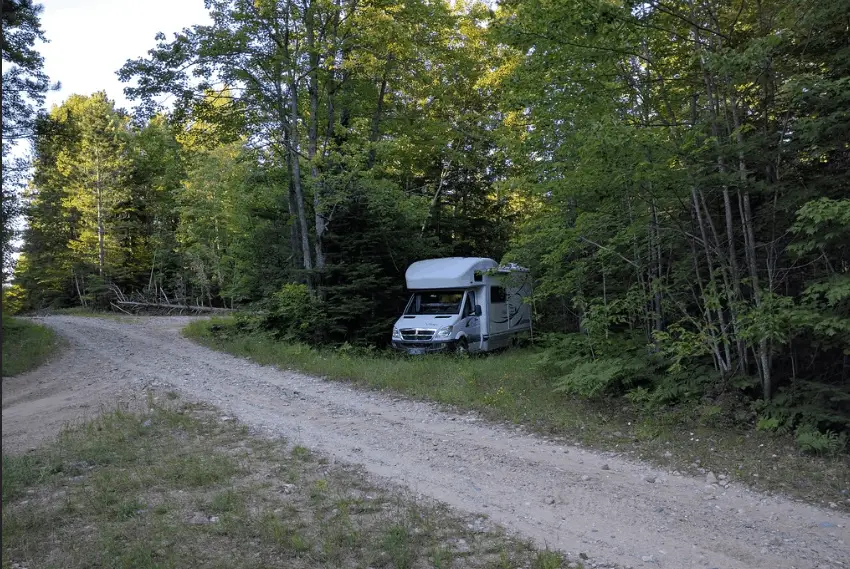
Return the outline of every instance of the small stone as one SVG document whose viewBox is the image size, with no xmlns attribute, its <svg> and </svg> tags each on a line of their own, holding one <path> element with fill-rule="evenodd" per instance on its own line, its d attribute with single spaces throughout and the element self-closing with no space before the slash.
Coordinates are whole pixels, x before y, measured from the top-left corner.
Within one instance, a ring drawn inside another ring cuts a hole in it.
<svg viewBox="0 0 850 569">
<path fill-rule="evenodd" d="M 769 541 L 768 545 L 771 546 L 777 547 L 783 545 L 783 542 L 784 543 L 782 539 L 778 537 L 774 537 Z"/>
<path fill-rule="evenodd" d="M 721 480 L 727 480 L 728 478 L 729 477 L 725 474 L 721 474 L 717 477 Z"/>
<path fill-rule="evenodd" d="M 285 484 L 282 486 L 282 490 L 284 494 L 291 494 L 292 492 L 296 487 L 294 484 Z"/>
<path fill-rule="evenodd" d="M 642 556 L 641 559 L 642 561 L 647 563 L 651 563 L 655 561 L 655 559 L 653 555 L 648 555 L 646 556 Z"/>
<path fill-rule="evenodd" d="M 547 503 L 545 504 L 551 505 L 555 504 L 556 501 L 554 497 L 547 497 L 545 501 Z"/>
<path fill-rule="evenodd" d="M 571 562 L 567 565 L 568 569 L 576 569 L 579 567 L 577 563 L 575 562 Z"/>
<path fill-rule="evenodd" d="M 204 525 L 210 523 L 210 518 L 203 514 L 199 512 L 195 512 L 193 516 L 188 520 L 188 523 L 194 525 Z"/>
<path fill-rule="evenodd" d="M 582 481 L 586 481 L 585 482 L 590 480 L 590 477 L 587 475 L 583 475 L 581 478 Z"/>
<path fill-rule="evenodd" d="M 665 451 L 664 456 L 666 458 L 670 458 L 674 455 L 669 451 Z"/>
<path fill-rule="evenodd" d="M 709 471 L 706 476 L 706 483 L 709 484 L 715 484 L 719 481 L 718 480 L 714 473 Z"/>
<path fill-rule="evenodd" d="M 648 475 L 644 477 L 644 480 L 648 483 L 655 483 L 656 481 L 656 476 L 654 475 Z"/>
<path fill-rule="evenodd" d="M 603 464 L 601 467 L 602 470 L 610 470 L 610 468 L 608 464 Z"/>
<path fill-rule="evenodd" d="M 220 518 L 217 516 L 211 516 L 209 519 L 210 523 L 216 523 L 218 522 Z"/>
<path fill-rule="evenodd" d="M 677 471 L 673 471 L 673 476 L 680 476 L 682 475 L 681 472 Z"/>
<path fill-rule="evenodd" d="M 151 419 L 148 419 L 144 421 L 142 425 L 144 427 L 150 427 L 152 423 Z"/>
</svg>

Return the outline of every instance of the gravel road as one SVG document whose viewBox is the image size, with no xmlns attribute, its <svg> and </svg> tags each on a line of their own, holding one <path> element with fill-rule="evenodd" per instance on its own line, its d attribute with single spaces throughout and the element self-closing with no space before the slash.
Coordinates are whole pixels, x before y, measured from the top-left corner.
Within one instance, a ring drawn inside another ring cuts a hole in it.
<svg viewBox="0 0 850 569">
<path fill-rule="evenodd" d="M 198 346 L 178 334 L 186 318 L 153 318 L 122 322 L 104 319 L 58 316 L 42 319 L 70 343 L 63 355 L 31 374 L 3 380 L 3 452 L 21 452 L 54 433 L 64 421 L 71 420 L 119 397 L 139 397 L 145 386 L 177 390 L 189 399 L 209 402 L 264 434 L 284 437 L 340 460 L 362 465 L 372 474 L 470 514 L 480 515 L 534 541 L 576 556 L 586 554 L 594 564 L 643 568 L 792 569 L 850 569 L 850 516 L 786 499 L 752 492 L 733 482 L 727 488 L 698 477 L 676 476 L 640 463 L 559 443 L 509 427 L 496 427 L 471 415 L 452 414 L 432 405 L 360 390 L 297 373 L 264 367 Z"/>
</svg>

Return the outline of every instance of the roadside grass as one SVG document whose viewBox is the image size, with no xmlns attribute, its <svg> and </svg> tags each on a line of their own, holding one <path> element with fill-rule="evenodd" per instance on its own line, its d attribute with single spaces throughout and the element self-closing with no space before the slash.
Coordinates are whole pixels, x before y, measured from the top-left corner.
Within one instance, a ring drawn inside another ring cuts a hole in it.
<svg viewBox="0 0 850 569">
<path fill-rule="evenodd" d="M 2 377 L 9 377 L 17 375 L 33 369 L 45 362 L 56 349 L 59 344 L 54 332 L 48 328 L 23 319 L 4 316 L 2 318 Z"/>
<path fill-rule="evenodd" d="M 390 569 L 536 567 L 550 569 L 565 567 L 569 561 L 560 553 L 535 549 L 530 543 L 508 536 L 483 517 L 461 518 L 439 505 L 414 501 L 399 490 L 378 488 L 356 467 L 336 465 L 302 447 L 289 445 L 284 440 L 253 437 L 245 426 L 221 416 L 212 406 L 186 404 L 169 394 L 149 398 L 149 413 L 133 413 L 121 407 L 64 431 L 55 442 L 26 455 L 3 456 L 2 567 L 122 567 L 138 569 L 174 567 L 248 568 L 369 567 Z"/>
<path fill-rule="evenodd" d="M 850 455 L 817 456 L 801 453 L 792 439 L 724 423 L 706 408 L 673 408 L 646 413 L 623 400 L 589 401 L 554 393 L 552 380 L 538 371 L 539 354 L 530 348 L 477 357 L 432 356 L 410 357 L 379 353 L 366 355 L 339 350 L 317 350 L 304 345 L 281 342 L 263 334 L 238 334 L 229 318 L 191 322 L 183 331 L 184 335 L 208 347 L 284 369 L 294 369 L 329 379 L 347 381 L 367 388 L 391 391 L 413 398 L 478 412 L 492 420 L 521 425 L 553 439 L 622 454 L 670 470 L 699 476 L 711 472 L 764 491 L 777 492 L 806 501 L 850 511 Z"/>
</svg>

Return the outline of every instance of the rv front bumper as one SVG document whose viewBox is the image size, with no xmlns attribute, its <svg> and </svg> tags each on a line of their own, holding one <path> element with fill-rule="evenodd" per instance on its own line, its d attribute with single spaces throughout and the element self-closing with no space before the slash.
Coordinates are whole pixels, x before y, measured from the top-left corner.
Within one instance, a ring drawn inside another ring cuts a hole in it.
<svg viewBox="0 0 850 569">
<path fill-rule="evenodd" d="M 410 355 L 420 355 L 428 353 L 433 353 L 451 351 L 454 346 L 454 341 L 445 341 L 441 342 L 433 341 L 399 341 L 393 340 L 392 347 L 397 350 L 403 351 Z"/>
</svg>

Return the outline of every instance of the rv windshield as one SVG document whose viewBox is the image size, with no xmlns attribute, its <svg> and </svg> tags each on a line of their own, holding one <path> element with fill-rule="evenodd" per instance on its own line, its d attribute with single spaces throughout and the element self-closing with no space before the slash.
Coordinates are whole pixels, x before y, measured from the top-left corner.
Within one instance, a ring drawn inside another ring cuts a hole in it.
<svg viewBox="0 0 850 569">
<path fill-rule="evenodd" d="M 464 293 L 461 291 L 421 291 L 413 294 L 408 304 L 404 314 L 407 315 L 451 315 L 458 314 L 460 311 Z"/>
</svg>

